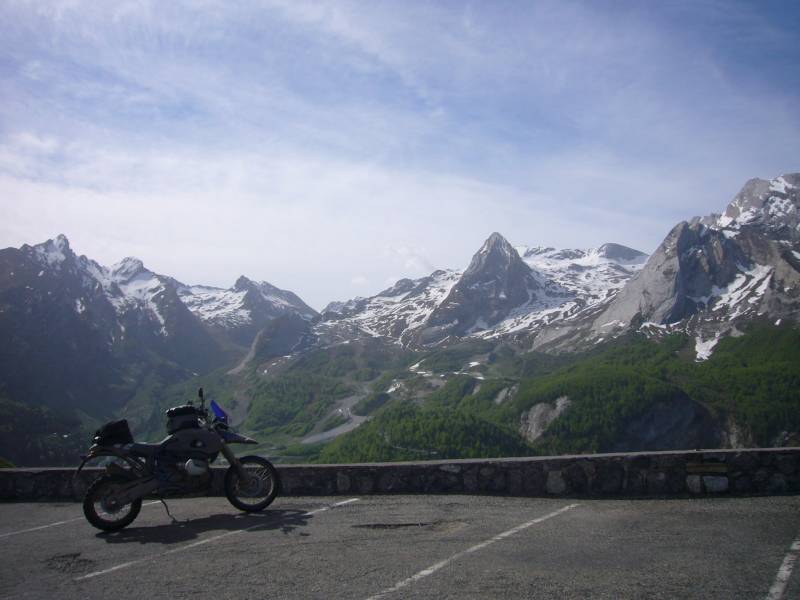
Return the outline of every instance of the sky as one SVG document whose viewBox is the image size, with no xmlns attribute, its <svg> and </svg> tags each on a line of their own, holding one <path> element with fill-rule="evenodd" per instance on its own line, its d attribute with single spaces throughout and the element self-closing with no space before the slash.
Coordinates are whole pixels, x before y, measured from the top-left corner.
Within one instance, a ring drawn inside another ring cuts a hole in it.
<svg viewBox="0 0 800 600">
<path fill-rule="evenodd" d="M 108 265 L 135 255 L 151 269 L 187 282 L 230 287 L 240 274 L 292 290 L 318 310 L 330 301 L 375 294 L 401 277 L 422 277 L 437 268 L 464 268 L 487 236 L 497 230 L 514 244 L 587 248 L 614 241 L 651 253 L 674 224 L 691 216 L 721 211 L 746 180 L 800 170 L 800 3 L 764 1 L 490 1 L 301 2 L 297 0 L 160 2 L 6 1 L 0 3 L 0 248 L 39 242 L 64 232 L 75 251 Z"/>
</svg>

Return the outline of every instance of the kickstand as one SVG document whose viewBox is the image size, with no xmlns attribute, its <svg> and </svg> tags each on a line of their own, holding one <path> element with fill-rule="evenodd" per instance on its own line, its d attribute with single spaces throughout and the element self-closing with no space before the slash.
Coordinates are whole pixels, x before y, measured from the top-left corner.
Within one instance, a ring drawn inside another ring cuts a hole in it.
<svg viewBox="0 0 800 600">
<path fill-rule="evenodd" d="M 165 509 L 167 514 L 171 520 L 173 524 L 179 523 L 179 522 L 171 513 L 168 506 L 163 497 L 159 497 L 160 502 L 162 503 Z"/>
</svg>

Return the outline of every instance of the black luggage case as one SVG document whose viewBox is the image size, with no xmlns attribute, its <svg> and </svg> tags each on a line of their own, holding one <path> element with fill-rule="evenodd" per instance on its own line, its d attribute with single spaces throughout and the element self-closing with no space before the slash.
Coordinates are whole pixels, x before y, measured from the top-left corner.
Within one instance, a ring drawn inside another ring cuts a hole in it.
<svg viewBox="0 0 800 600">
<path fill-rule="evenodd" d="M 95 432 L 93 443 L 99 445 L 104 446 L 133 443 L 133 438 L 127 420 L 123 420 L 113 421 L 106 424 Z"/>
</svg>

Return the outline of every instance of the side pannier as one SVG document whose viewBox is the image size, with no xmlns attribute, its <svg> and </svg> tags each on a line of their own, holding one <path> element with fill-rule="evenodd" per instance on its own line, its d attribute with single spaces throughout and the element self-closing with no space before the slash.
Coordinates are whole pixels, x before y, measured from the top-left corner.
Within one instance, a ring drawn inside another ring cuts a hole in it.
<svg viewBox="0 0 800 600">
<path fill-rule="evenodd" d="M 133 438 L 127 420 L 123 420 L 113 421 L 106 424 L 96 431 L 93 440 L 93 444 L 104 446 L 133 443 Z"/>
</svg>

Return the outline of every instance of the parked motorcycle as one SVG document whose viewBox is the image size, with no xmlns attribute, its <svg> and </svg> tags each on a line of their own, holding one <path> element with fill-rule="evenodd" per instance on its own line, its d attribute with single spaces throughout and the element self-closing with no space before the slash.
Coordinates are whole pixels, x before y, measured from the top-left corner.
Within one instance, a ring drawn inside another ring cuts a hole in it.
<svg viewBox="0 0 800 600">
<path fill-rule="evenodd" d="M 94 526 L 105 531 L 119 530 L 133 522 L 141 509 L 143 497 L 153 494 L 162 499 L 166 496 L 191 494 L 204 491 L 210 487 L 212 474 L 210 466 L 221 452 L 230 465 L 225 474 L 224 487 L 227 498 L 234 507 L 247 512 L 261 511 L 273 501 L 279 489 L 278 471 L 268 460 L 257 456 L 236 457 L 228 445 L 233 443 L 258 444 L 255 440 L 235 432 L 228 426 L 228 414 L 214 401 L 210 402 L 211 414 L 206 407 L 202 387 L 199 391 L 200 406 L 196 407 L 191 403 L 166 410 L 168 437 L 158 443 L 135 443 L 126 420 L 110 422 L 96 432 L 92 445 L 77 470 L 76 477 L 88 461 L 101 457 L 109 457 L 113 460 L 106 467 L 106 472 L 89 487 L 83 503 L 84 516 Z"/>
</svg>

